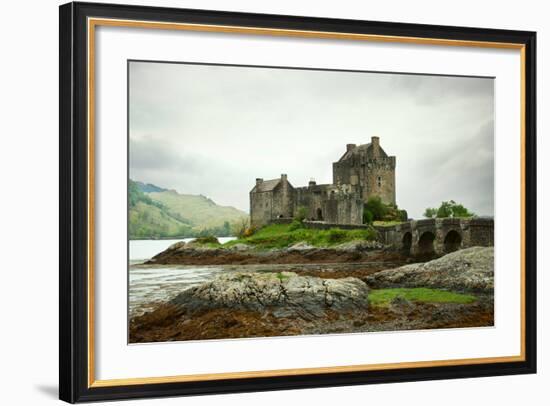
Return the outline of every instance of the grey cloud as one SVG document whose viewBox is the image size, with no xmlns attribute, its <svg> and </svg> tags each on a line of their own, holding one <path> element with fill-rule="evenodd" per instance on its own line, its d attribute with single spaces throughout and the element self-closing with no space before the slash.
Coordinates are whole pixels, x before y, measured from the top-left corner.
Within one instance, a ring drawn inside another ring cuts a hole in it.
<svg viewBox="0 0 550 406">
<path fill-rule="evenodd" d="M 199 173 L 206 169 L 208 165 L 198 156 L 191 153 L 177 152 L 169 145 L 158 143 L 152 138 L 147 138 L 139 140 L 130 139 L 130 168 L 142 170 L 155 170 L 178 171 L 189 173 Z"/>
<path fill-rule="evenodd" d="M 347 143 L 367 143 L 373 135 L 381 136 L 381 144 L 389 154 L 397 156 L 397 203 L 418 218 L 425 208 L 451 198 L 460 201 L 479 214 L 493 214 L 493 158 L 494 133 L 493 79 L 387 74 L 313 71 L 132 62 L 130 68 L 130 175 L 134 178 L 187 193 L 203 193 L 219 203 L 248 210 L 248 193 L 256 177 L 271 178 L 287 173 L 291 182 L 298 187 L 314 177 L 319 183 L 332 182 L 331 163 L 340 157 Z"/>
</svg>

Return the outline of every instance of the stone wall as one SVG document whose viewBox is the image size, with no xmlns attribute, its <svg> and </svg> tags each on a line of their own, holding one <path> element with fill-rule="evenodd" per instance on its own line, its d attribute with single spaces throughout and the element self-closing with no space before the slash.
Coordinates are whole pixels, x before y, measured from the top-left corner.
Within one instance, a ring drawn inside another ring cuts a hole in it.
<svg viewBox="0 0 550 406">
<path fill-rule="evenodd" d="M 281 181 L 278 187 L 274 191 L 277 198 L 277 202 L 274 208 L 274 213 L 275 217 L 288 217 L 292 216 L 294 212 L 295 190 L 288 181 L 286 173 L 281 176 Z"/>
<path fill-rule="evenodd" d="M 470 238 L 469 244 L 472 246 L 494 246 L 494 219 L 472 219 L 469 224 Z"/>
<path fill-rule="evenodd" d="M 309 220 L 317 220 L 321 221 L 325 219 L 326 215 L 326 207 L 324 207 L 324 203 L 328 198 L 331 192 L 330 187 L 332 185 L 317 185 L 313 182 L 310 182 L 310 185 L 306 187 L 300 187 L 295 189 L 294 216 L 298 215 L 298 211 L 305 207 L 306 211 L 306 218 Z"/>
<path fill-rule="evenodd" d="M 347 224 L 362 224 L 363 208 L 363 203 L 360 198 L 349 185 L 317 185 L 311 181 L 309 187 L 295 188 L 294 216 L 298 215 L 298 211 L 302 207 L 306 209 L 306 220 L 323 221 L 330 223 Z"/>
<path fill-rule="evenodd" d="M 379 196 L 385 204 L 396 204 L 395 179 L 395 175 L 396 157 L 383 157 L 371 158 L 363 157 L 351 158 L 345 161 L 333 163 L 333 182 L 337 185 L 345 184 L 353 187 L 355 191 L 359 192 L 364 202 L 367 202 L 368 198 L 372 196 Z"/>
<path fill-rule="evenodd" d="M 280 180 L 275 187 L 269 188 L 269 190 L 262 190 L 262 185 L 266 185 L 262 179 L 257 179 L 256 184 L 256 188 L 250 192 L 250 203 L 251 225 L 255 227 L 260 227 L 268 223 L 275 218 L 284 217 L 292 217 L 294 213 L 294 207 L 295 193 L 294 189 L 287 179 L 287 175 L 283 174 Z M 268 183 L 272 184 L 278 180 L 272 180 Z"/>
<path fill-rule="evenodd" d="M 396 205 L 395 180 L 395 157 L 388 157 L 386 158 L 379 158 L 375 160 L 368 160 L 365 165 L 363 178 L 364 180 L 363 194 L 362 198 L 366 202 L 370 196 L 379 196 L 384 203 Z"/>
<path fill-rule="evenodd" d="M 326 222 L 348 225 L 362 225 L 363 209 L 363 202 L 355 193 L 350 195 L 339 195 L 333 196 L 328 200 L 324 202 L 326 217 Z"/>
<path fill-rule="evenodd" d="M 337 228 L 346 230 L 361 229 L 368 229 L 369 227 L 368 225 L 358 224 L 349 224 L 329 223 L 323 222 L 307 221 L 303 222 L 305 228 L 314 229 L 324 230 L 328 229 Z"/>
<path fill-rule="evenodd" d="M 442 254 L 463 248 L 474 246 L 494 246 L 494 219 L 463 219 L 446 218 L 442 219 L 426 219 L 407 222 L 392 226 L 380 227 L 375 227 L 379 233 L 379 241 L 396 249 L 407 251 L 414 255 L 418 255 L 430 253 Z"/>
<path fill-rule="evenodd" d="M 310 229 L 316 229 L 323 230 L 335 228 L 343 229 L 347 230 L 360 229 L 367 229 L 371 227 L 363 224 L 345 224 L 322 222 L 316 221 L 312 221 L 304 220 L 303 223 L 304 227 Z M 292 218 L 279 218 L 271 221 L 272 224 L 290 224 L 295 220 Z"/>
<path fill-rule="evenodd" d="M 272 220 L 273 204 L 274 199 L 272 190 L 267 192 L 255 193 L 250 193 L 250 202 L 251 224 L 254 227 L 260 227 L 268 223 Z"/>
</svg>

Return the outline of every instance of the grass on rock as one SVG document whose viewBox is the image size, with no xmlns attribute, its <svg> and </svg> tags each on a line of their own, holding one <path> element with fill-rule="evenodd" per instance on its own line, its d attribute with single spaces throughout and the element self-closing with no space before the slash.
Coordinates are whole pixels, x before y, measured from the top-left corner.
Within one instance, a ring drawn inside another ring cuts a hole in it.
<svg viewBox="0 0 550 406">
<path fill-rule="evenodd" d="M 397 297 L 400 297 L 410 301 L 414 301 L 428 303 L 451 303 L 466 304 L 474 302 L 477 300 L 475 296 L 450 291 L 425 288 L 391 288 L 387 289 L 375 289 L 370 291 L 368 296 L 369 304 L 376 306 L 388 306 L 393 299 Z"/>
<path fill-rule="evenodd" d="M 268 249 L 273 248 L 284 248 L 289 247 L 299 242 L 303 242 L 316 247 L 328 247 L 351 241 L 362 240 L 374 240 L 376 236 L 376 231 L 370 228 L 366 229 L 345 230 L 336 228 L 326 230 L 312 229 L 308 229 L 301 227 L 296 228 L 296 224 L 271 224 L 260 229 L 251 236 L 231 241 L 222 246 L 229 247 L 236 244 L 247 244 L 255 247 Z"/>
<path fill-rule="evenodd" d="M 393 220 L 389 221 L 374 221 L 373 224 L 375 226 L 383 227 L 387 227 L 396 225 L 401 224 L 404 222 L 402 221 Z"/>
</svg>

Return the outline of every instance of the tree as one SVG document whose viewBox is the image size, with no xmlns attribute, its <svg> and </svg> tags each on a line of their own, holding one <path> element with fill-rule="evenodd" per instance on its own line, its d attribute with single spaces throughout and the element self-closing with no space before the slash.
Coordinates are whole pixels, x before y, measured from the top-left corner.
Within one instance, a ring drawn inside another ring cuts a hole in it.
<svg viewBox="0 0 550 406">
<path fill-rule="evenodd" d="M 372 220 L 377 221 L 382 220 L 388 211 L 388 207 L 384 204 L 379 196 L 371 196 L 368 200 L 364 207 L 364 211 L 370 212 L 372 215 Z"/>
<path fill-rule="evenodd" d="M 242 217 L 238 222 L 234 223 L 232 231 L 233 235 L 237 236 L 239 238 L 247 237 L 247 236 L 251 235 L 254 231 L 250 224 L 250 220 L 248 216 L 246 217 Z"/>
<path fill-rule="evenodd" d="M 475 213 L 471 212 L 465 207 L 461 204 L 453 200 L 442 202 L 439 208 L 426 208 L 424 213 L 424 217 L 429 218 L 463 218 L 474 217 Z"/>
<path fill-rule="evenodd" d="M 224 221 L 223 227 L 222 234 L 221 236 L 226 237 L 231 235 L 231 229 L 230 224 L 228 221 Z"/>
<path fill-rule="evenodd" d="M 435 208 L 426 208 L 426 209 L 423 215 L 427 218 L 435 218 L 437 215 L 437 209 Z"/>
<path fill-rule="evenodd" d="M 400 210 L 397 205 L 384 203 L 379 196 L 371 196 L 364 205 L 363 216 L 363 224 L 370 224 L 374 221 L 396 222 L 407 221 L 408 216 L 406 210 Z"/>
</svg>

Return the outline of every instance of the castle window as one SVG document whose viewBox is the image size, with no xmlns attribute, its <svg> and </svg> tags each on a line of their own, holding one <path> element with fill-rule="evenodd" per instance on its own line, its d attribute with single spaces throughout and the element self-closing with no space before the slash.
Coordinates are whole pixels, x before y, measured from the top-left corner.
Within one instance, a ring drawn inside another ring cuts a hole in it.
<svg viewBox="0 0 550 406">
<path fill-rule="evenodd" d="M 382 180 L 380 176 L 378 176 L 377 179 L 377 184 L 379 188 L 382 186 Z"/>
</svg>

